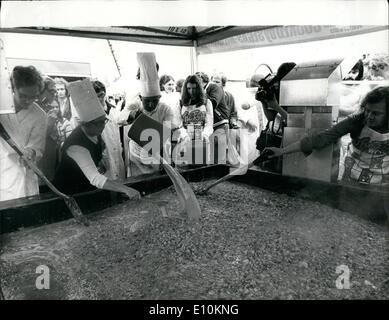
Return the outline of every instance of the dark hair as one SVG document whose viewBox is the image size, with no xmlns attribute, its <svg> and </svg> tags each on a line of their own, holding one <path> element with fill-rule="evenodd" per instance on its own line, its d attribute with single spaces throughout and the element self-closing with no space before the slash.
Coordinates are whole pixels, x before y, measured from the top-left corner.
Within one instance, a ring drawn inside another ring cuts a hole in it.
<svg viewBox="0 0 389 320">
<path fill-rule="evenodd" d="M 361 108 L 363 108 L 369 103 L 377 103 L 383 100 L 384 98 L 386 101 L 386 110 L 388 114 L 389 102 L 389 86 L 379 86 L 381 87 L 377 87 L 366 94 L 361 103 Z"/>
<path fill-rule="evenodd" d="M 159 82 L 160 86 L 160 90 L 162 91 L 166 91 L 164 89 L 164 85 L 170 81 L 175 81 L 173 77 L 169 75 L 162 75 Z"/>
<path fill-rule="evenodd" d="M 350 76 L 346 76 L 343 80 L 357 80 L 355 81 L 361 80 L 363 79 L 364 71 L 364 65 L 362 60 L 360 58 L 357 63 L 354 65 L 350 71 L 351 72 L 353 73 L 358 72 L 358 74 L 354 79 Z"/>
<path fill-rule="evenodd" d="M 140 69 L 138 66 L 137 74 L 136 75 L 136 79 L 139 80 L 140 80 Z M 159 70 L 159 65 L 156 61 L 156 67 L 158 73 Z"/>
<path fill-rule="evenodd" d="M 103 91 L 104 92 L 106 92 L 106 88 L 104 84 L 98 80 L 93 80 L 92 83 L 94 89 L 96 93 L 97 94 L 98 94 Z"/>
<path fill-rule="evenodd" d="M 44 76 L 43 78 L 44 86 L 43 91 L 48 89 L 51 84 L 54 85 L 55 85 L 55 84 L 54 80 L 50 77 L 48 76 Z"/>
<path fill-rule="evenodd" d="M 222 79 L 221 77 L 222 83 L 223 88 L 225 86 L 227 82 L 227 78 L 224 73 L 221 73 Z"/>
<path fill-rule="evenodd" d="M 377 103 L 385 99 L 386 105 L 386 116 L 389 117 L 389 86 L 381 86 L 372 90 L 366 94 L 361 103 L 360 107 L 362 111 L 364 110 L 365 106 L 369 103 Z M 387 127 L 389 130 L 389 124 L 388 122 Z"/>
<path fill-rule="evenodd" d="M 190 100 L 191 100 L 190 96 L 188 93 L 187 88 L 187 84 L 189 83 L 196 84 L 198 95 L 191 103 L 193 104 L 193 102 L 197 106 L 206 105 L 207 100 L 205 92 L 202 86 L 201 79 L 196 75 L 189 75 L 185 80 L 182 89 L 181 97 L 182 105 L 189 105 Z"/>
<path fill-rule="evenodd" d="M 361 59 L 353 66 L 352 71 L 358 71 L 358 74 L 356 78 L 354 79 L 357 80 L 361 80 L 363 79 L 364 71 L 363 61 Z"/>
<path fill-rule="evenodd" d="M 207 84 L 209 82 L 209 78 L 207 74 L 203 72 L 196 72 L 195 75 L 199 77 L 200 77 L 201 81 L 205 84 Z"/>
<path fill-rule="evenodd" d="M 38 70 L 33 66 L 15 66 L 12 72 L 11 77 L 11 84 L 13 89 L 24 87 L 38 86 L 39 87 L 39 91 L 42 92 L 44 87 L 44 82 L 42 77 Z"/>
<path fill-rule="evenodd" d="M 182 91 L 182 87 L 185 80 L 186 79 L 178 79 L 176 82 L 176 90 L 177 92 L 181 92 Z"/>
</svg>

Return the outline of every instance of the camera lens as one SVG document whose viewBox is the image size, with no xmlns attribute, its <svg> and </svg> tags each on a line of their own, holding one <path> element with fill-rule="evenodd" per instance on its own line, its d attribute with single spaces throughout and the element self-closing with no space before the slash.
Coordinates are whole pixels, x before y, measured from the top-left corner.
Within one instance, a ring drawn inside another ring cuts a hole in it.
<svg viewBox="0 0 389 320">
<path fill-rule="evenodd" d="M 265 98 L 266 92 L 260 88 L 259 88 L 255 95 L 255 99 L 258 101 L 262 101 Z"/>
</svg>

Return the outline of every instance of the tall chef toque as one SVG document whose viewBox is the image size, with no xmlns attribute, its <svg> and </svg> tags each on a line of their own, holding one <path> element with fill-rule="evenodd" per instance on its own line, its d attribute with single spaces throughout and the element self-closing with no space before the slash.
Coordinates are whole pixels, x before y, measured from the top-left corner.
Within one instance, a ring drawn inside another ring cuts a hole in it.
<svg viewBox="0 0 389 320">
<path fill-rule="evenodd" d="M 81 122 L 85 122 L 84 123 L 92 121 L 106 115 L 103 107 L 101 104 L 89 79 L 84 79 L 84 80 L 72 82 L 68 85 L 68 89 L 73 103 L 75 107 Z"/>
<path fill-rule="evenodd" d="M 156 60 L 154 52 L 142 52 L 137 54 L 137 58 L 140 70 L 140 74 L 141 94 L 142 97 L 152 97 L 161 95 L 160 90 L 158 74 L 156 66 Z"/>
</svg>

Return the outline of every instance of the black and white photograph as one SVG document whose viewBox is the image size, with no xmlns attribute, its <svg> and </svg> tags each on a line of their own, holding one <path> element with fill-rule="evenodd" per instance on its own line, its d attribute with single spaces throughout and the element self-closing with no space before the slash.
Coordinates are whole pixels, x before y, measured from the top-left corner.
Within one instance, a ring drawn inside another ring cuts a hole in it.
<svg viewBox="0 0 389 320">
<path fill-rule="evenodd" d="M 232 317 L 244 314 L 242 302 L 264 300 L 389 300 L 389 28 L 387 0 L 355 1 L 182 0 L 104 1 L 65 0 L 61 1 L 0 1 L 0 300 L 109 300 L 148 301 L 142 317 L 188 318 L 207 316 Z"/>
</svg>

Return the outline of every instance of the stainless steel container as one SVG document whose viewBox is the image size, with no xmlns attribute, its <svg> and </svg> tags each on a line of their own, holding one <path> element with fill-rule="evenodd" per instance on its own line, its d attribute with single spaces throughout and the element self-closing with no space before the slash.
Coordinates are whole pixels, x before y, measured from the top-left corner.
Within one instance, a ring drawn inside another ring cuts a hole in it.
<svg viewBox="0 0 389 320">
<path fill-rule="evenodd" d="M 337 123 L 342 89 L 341 84 L 342 76 L 341 65 L 342 59 L 335 59 L 319 61 L 300 63 L 282 79 L 280 89 L 280 105 L 286 108 L 288 113 L 287 126 L 284 131 L 283 142 L 284 147 L 302 138 L 303 136 L 321 131 L 332 126 Z M 318 151 L 314 151 L 310 156 L 306 157 L 301 153 L 285 155 L 283 159 L 283 175 L 293 176 L 314 179 L 330 182 L 336 180 L 337 176 L 339 161 L 339 144 L 335 144 Z"/>
</svg>

